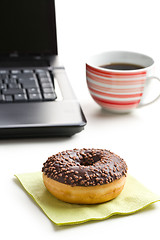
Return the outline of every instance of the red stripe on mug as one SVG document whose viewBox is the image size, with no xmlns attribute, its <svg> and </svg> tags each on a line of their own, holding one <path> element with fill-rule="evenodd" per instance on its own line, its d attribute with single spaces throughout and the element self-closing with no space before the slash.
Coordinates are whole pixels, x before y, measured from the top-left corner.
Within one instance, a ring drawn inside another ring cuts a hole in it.
<svg viewBox="0 0 160 240">
<path fill-rule="evenodd" d="M 89 87 L 90 91 L 91 91 L 102 96 L 110 97 L 115 98 L 130 98 L 141 97 L 142 95 L 142 93 L 132 94 L 124 94 L 126 95 L 122 94 L 121 95 L 117 94 L 112 94 L 99 91 L 98 91 L 94 89 Z"/>
<path fill-rule="evenodd" d="M 133 80 L 124 81 L 119 79 L 115 80 L 109 79 L 111 80 L 107 79 L 103 79 L 96 76 L 90 75 L 92 74 L 87 73 L 86 75 L 92 80 L 97 82 L 102 83 L 114 85 L 134 85 L 141 84 L 145 83 L 145 79 L 140 79 L 136 80 L 135 78 L 135 80 L 131 79 Z"/>
<path fill-rule="evenodd" d="M 92 96 L 94 100 L 99 102 L 100 103 L 106 103 L 114 105 L 130 105 L 137 104 L 138 105 L 140 101 L 140 99 L 136 100 L 132 101 L 134 100 L 130 101 L 115 101 L 104 99 L 99 98 L 94 96 L 93 94 Z"/>
<path fill-rule="evenodd" d="M 92 83 L 88 81 L 87 82 L 88 87 L 89 87 L 99 90 L 106 91 L 112 93 L 125 93 L 123 92 L 128 93 L 134 93 L 132 92 L 137 93 L 142 93 L 144 88 L 145 87 L 130 88 L 123 89 L 123 88 L 118 89 L 116 88 L 110 87 L 112 88 L 108 87 L 104 87 L 97 84 Z"/>
<path fill-rule="evenodd" d="M 96 102 L 99 104 L 101 105 L 99 106 L 101 106 L 108 109 L 119 110 L 129 110 L 133 108 L 137 107 L 138 104 L 128 105 L 121 105 L 123 106 L 119 105 L 114 105 L 110 104 L 100 103 Z"/>
</svg>

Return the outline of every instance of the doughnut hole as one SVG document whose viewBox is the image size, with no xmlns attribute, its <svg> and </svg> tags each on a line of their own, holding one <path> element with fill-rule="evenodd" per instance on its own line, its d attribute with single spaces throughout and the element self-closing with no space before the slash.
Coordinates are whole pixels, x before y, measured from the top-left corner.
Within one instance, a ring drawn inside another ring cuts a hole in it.
<svg viewBox="0 0 160 240">
<path fill-rule="evenodd" d="M 83 155 L 80 159 L 80 165 L 84 166 L 88 166 L 93 165 L 97 162 L 101 160 L 101 154 L 99 153 L 87 153 Z"/>
</svg>

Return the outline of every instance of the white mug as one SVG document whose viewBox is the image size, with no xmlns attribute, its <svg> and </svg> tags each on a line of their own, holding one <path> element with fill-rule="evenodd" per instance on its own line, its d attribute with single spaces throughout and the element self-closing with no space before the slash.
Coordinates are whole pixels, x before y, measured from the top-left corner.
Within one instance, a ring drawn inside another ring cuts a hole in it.
<svg viewBox="0 0 160 240">
<path fill-rule="evenodd" d="M 133 52 L 119 51 L 111 51 L 98 54 L 89 58 L 86 64 L 86 76 L 88 88 L 91 95 L 94 100 L 103 108 L 110 111 L 121 113 L 129 112 L 138 107 L 145 106 L 156 101 L 160 96 L 160 95 L 150 102 L 148 103 L 142 103 L 141 101 L 143 97 L 145 87 L 149 81 L 153 79 L 160 81 L 158 77 L 153 76 L 154 68 L 154 60 L 150 57 L 146 55 L 138 53 Z M 110 66 L 116 64 L 116 63 L 124 65 L 138 65 L 139 68 L 135 69 L 109 69 Z"/>
</svg>

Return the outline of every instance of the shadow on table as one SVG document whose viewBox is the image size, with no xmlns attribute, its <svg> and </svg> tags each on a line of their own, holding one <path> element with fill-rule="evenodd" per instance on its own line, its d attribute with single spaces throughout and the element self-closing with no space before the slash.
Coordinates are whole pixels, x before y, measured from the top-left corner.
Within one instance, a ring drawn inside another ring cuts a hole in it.
<svg viewBox="0 0 160 240">
<path fill-rule="evenodd" d="M 124 113 L 119 113 L 113 112 L 103 109 L 99 106 L 98 105 L 91 102 L 89 103 L 84 103 L 82 106 L 82 108 L 86 117 L 88 121 L 88 123 L 89 125 L 91 121 L 93 124 L 99 121 L 101 122 L 108 121 L 112 121 L 112 119 L 115 123 L 120 121 L 123 120 L 132 121 L 137 120 L 139 119 L 139 115 L 137 113 L 141 110 L 137 109 L 136 109 L 130 112 Z"/>
</svg>

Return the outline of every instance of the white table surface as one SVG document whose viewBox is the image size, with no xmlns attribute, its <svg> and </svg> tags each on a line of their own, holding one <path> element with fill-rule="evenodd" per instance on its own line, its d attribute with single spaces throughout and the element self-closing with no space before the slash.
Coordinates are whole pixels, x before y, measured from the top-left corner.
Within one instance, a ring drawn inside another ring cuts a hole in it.
<svg viewBox="0 0 160 240">
<path fill-rule="evenodd" d="M 136 0 L 132 1 L 124 0 L 114 0 L 110 1 L 104 0 L 83 0 L 79 1 L 71 0 L 56 0 L 57 14 L 57 26 L 59 54 L 64 64 L 74 91 L 82 107 L 88 122 L 84 131 L 69 138 L 64 138 L 9 140 L 0 140 L 0 147 L 1 169 L 1 192 L 0 203 L 1 209 L 0 213 L 1 217 L 1 236 L 5 239 L 52 239 L 57 240 L 64 239 L 69 240 L 92 239 L 92 240 L 101 238 L 108 239 L 147 239 L 152 238 L 159 239 L 160 207 L 160 203 L 157 203 L 135 214 L 121 217 L 113 217 L 107 220 L 91 222 L 79 225 L 59 227 L 53 224 L 26 193 L 15 178 L 13 174 L 28 172 L 41 171 L 42 165 L 50 155 L 62 150 L 85 147 L 106 148 L 116 153 L 126 160 L 129 168 L 129 173 L 136 178 L 152 191 L 160 195 L 160 136 L 160 100 L 153 104 L 143 108 L 135 110 L 130 114 L 124 114 L 118 115 L 102 111 L 100 107 L 93 101 L 88 92 L 85 77 L 85 58 L 97 52 L 112 50 L 124 50 L 140 52 L 152 56 L 156 62 L 156 74 L 159 74 L 160 66 L 160 41 L 159 26 L 160 22 L 159 5 L 159 0 Z"/>
</svg>

